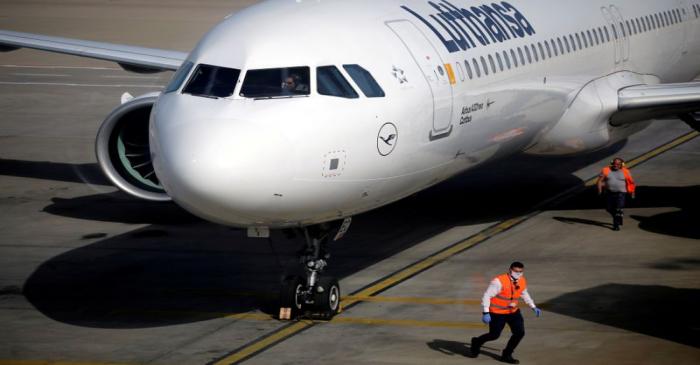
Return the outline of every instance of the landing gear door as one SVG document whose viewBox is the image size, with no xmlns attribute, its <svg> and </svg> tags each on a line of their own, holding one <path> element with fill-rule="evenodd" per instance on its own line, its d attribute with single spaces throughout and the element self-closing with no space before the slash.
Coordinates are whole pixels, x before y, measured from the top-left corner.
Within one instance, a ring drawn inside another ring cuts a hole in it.
<svg viewBox="0 0 700 365">
<path fill-rule="evenodd" d="M 450 65 L 445 64 L 432 44 L 418 28 L 407 20 L 399 20 L 385 23 L 394 32 L 407 49 L 421 70 L 432 94 L 433 104 L 433 126 L 430 136 L 432 140 L 448 136 L 452 130 L 452 110 L 453 106 L 452 85 L 455 81 L 454 73 Z"/>
</svg>

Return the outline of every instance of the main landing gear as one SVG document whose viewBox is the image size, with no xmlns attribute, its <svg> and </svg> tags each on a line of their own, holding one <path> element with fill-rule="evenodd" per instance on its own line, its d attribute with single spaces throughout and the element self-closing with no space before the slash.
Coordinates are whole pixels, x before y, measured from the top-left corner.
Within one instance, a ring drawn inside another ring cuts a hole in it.
<svg viewBox="0 0 700 365">
<path fill-rule="evenodd" d="M 280 296 L 280 319 L 293 319 L 304 317 L 329 320 L 340 311 L 341 292 L 337 278 L 323 275 L 323 271 L 328 265 L 330 255 L 327 251 L 327 246 L 332 234 L 336 232 L 333 241 L 340 239 L 347 230 L 350 224 L 350 218 L 346 218 L 340 225 L 325 224 L 302 228 L 306 244 L 300 255 L 300 263 L 303 267 L 304 275 L 288 275 L 283 281 Z"/>
</svg>

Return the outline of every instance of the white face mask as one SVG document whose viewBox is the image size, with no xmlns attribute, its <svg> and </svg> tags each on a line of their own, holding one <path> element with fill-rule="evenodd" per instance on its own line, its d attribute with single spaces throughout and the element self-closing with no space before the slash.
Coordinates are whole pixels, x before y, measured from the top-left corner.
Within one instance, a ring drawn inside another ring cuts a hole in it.
<svg viewBox="0 0 700 365">
<path fill-rule="evenodd" d="M 523 272 L 518 272 L 510 271 L 510 276 L 511 274 L 512 278 L 516 280 L 523 276 Z"/>
</svg>

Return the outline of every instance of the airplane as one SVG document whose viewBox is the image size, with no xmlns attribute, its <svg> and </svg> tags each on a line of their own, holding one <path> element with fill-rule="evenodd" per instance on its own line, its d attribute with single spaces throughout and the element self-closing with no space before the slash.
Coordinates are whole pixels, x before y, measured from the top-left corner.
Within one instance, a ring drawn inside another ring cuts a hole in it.
<svg viewBox="0 0 700 365">
<path fill-rule="evenodd" d="M 217 223 L 246 229 L 251 237 L 266 237 L 272 229 L 298 229 L 307 241 L 301 255 L 303 274 L 287 276 L 282 286 L 282 308 L 290 308 L 292 318 L 311 308 L 330 318 L 339 312 L 340 298 L 338 279 L 322 274 L 328 263 L 327 243 L 341 238 L 350 226 L 352 216 L 392 203 L 482 164 L 520 153 L 539 155 L 565 155 L 586 153 L 613 145 L 646 128 L 656 118 L 675 115 L 699 131 L 700 82 L 692 82 L 700 72 L 700 0 L 482 1 L 452 0 L 267 0 L 230 15 L 208 32 L 190 53 L 0 30 L 0 46 L 3 51 L 30 48 L 116 62 L 126 70 L 141 73 L 176 71 L 166 88 L 134 98 L 127 95 L 105 119 L 96 137 L 96 157 L 106 176 L 122 191 L 140 199 L 174 202 L 194 214 Z M 280 28 L 280 18 L 293 26 Z"/>
</svg>

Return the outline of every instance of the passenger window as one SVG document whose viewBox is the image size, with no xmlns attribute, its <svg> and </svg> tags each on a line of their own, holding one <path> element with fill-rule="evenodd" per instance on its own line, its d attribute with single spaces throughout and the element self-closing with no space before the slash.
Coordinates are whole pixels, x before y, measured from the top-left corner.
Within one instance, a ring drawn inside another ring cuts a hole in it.
<svg viewBox="0 0 700 365">
<path fill-rule="evenodd" d="M 503 53 L 503 58 L 505 61 L 506 65 L 509 70 L 512 68 L 512 65 L 509 57 L 507 51 L 504 50 Z"/>
<path fill-rule="evenodd" d="M 535 62 L 537 62 L 539 61 L 539 57 L 535 46 L 534 44 L 531 44 L 530 47 L 532 51 L 533 57 Z"/>
<path fill-rule="evenodd" d="M 595 45 L 600 45 L 600 39 L 598 34 L 595 30 L 595 28 L 592 33 L 595 40 Z"/>
<path fill-rule="evenodd" d="M 583 47 L 581 41 L 581 37 L 579 33 L 576 33 L 576 38 L 577 44 L 579 49 L 582 49 Z M 573 39 L 572 42 L 573 44 Z"/>
<path fill-rule="evenodd" d="M 574 53 L 577 49 L 575 41 L 573 36 L 571 35 L 569 35 L 570 44 L 573 52 L 574 50 Z"/>
<path fill-rule="evenodd" d="M 525 52 L 527 59 L 528 64 L 531 64 L 532 62 L 532 55 L 531 55 L 529 47 L 525 46 L 524 45 Z"/>
<path fill-rule="evenodd" d="M 499 69 L 501 72 L 504 71 L 503 61 L 500 55 L 500 53 L 496 53 L 496 57 L 499 68 Z"/>
<path fill-rule="evenodd" d="M 565 36 L 564 38 L 564 43 L 566 47 L 566 52 L 568 53 L 572 52 L 571 51 L 570 45 L 567 38 Z"/>
<path fill-rule="evenodd" d="M 493 56 L 489 54 L 488 56 L 489 62 L 491 66 L 492 73 L 496 74 L 495 73 L 497 72 L 496 67 Z"/>
<path fill-rule="evenodd" d="M 545 53 L 544 48 L 541 42 L 538 42 L 538 48 L 540 52 L 540 58 L 545 61 L 546 57 Z"/>
<path fill-rule="evenodd" d="M 201 63 L 193 73 L 183 91 L 184 94 L 189 94 L 199 96 L 214 98 L 228 97 L 232 95 L 240 74 L 240 70 L 236 69 L 214 66 Z"/>
<path fill-rule="evenodd" d="M 384 97 L 385 95 L 384 91 L 371 74 L 365 69 L 358 65 L 355 64 L 351 65 L 343 65 L 343 67 L 363 93 L 369 98 L 380 97 Z"/>
<path fill-rule="evenodd" d="M 552 52 L 550 44 L 548 41 L 545 41 L 545 45 L 548 57 L 548 58 L 552 58 Z"/>
<path fill-rule="evenodd" d="M 587 36 L 588 42 L 592 48 L 594 46 L 594 42 L 592 34 L 590 30 L 587 30 L 586 34 Z"/>
<path fill-rule="evenodd" d="M 249 98 L 262 98 L 285 97 L 309 95 L 309 87 L 310 71 L 309 67 L 294 67 L 290 68 L 282 68 L 268 69 L 248 70 L 245 77 L 240 93 L 241 96 Z"/>
<path fill-rule="evenodd" d="M 476 59 L 472 59 L 473 64 L 475 72 L 476 72 L 477 77 L 481 78 L 481 71 L 478 63 Z"/>
<path fill-rule="evenodd" d="M 514 66 L 515 67 L 517 68 L 519 66 L 518 64 L 518 60 L 516 56 L 515 51 L 511 48 L 510 50 L 511 56 Z"/>
<path fill-rule="evenodd" d="M 608 29 L 607 26 L 602 29 L 604 29 L 606 42 L 610 42 L 611 40 L 610 34 Z"/>
<path fill-rule="evenodd" d="M 464 64 L 466 69 L 467 75 L 471 81 L 472 78 L 473 80 L 473 73 L 470 65 L 468 61 L 466 60 L 465 59 Z"/>
<path fill-rule="evenodd" d="M 588 40 L 585 33 L 582 33 L 583 42 L 584 48 L 588 48 L 589 47 Z"/>
<path fill-rule="evenodd" d="M 486 61 L 484 57 L 483 56 L 481 57 L 480 58 L 483 68 L 484 72 L 485 75 L 489 75 L 488 67 Z"/>
<path fill-rule="evenodd" d="M 521 47 L 517 47 L 518 53 L 520 60 L 520 64 L 524 66 L 525 66 L 526 62 L 525 61 L 524 55 L 522 50 Z"/>
<path fill-rule="evenodd" d="M 360 97 L 335 66 L 323 66 L 317 68 L 317 88 L 320 95 L 330 96 L 354 99 Z"/>
<path fill-rule="evenodd" d="M 188 61 L 183 63 L 177 71 L 173 76 L 170 82 L 165 89 L 163 93 L 170 93 L 175 91 L 179 89 L 182 85 L 192 69 L 195 63 L 192 62 Z"/>
</svg>

